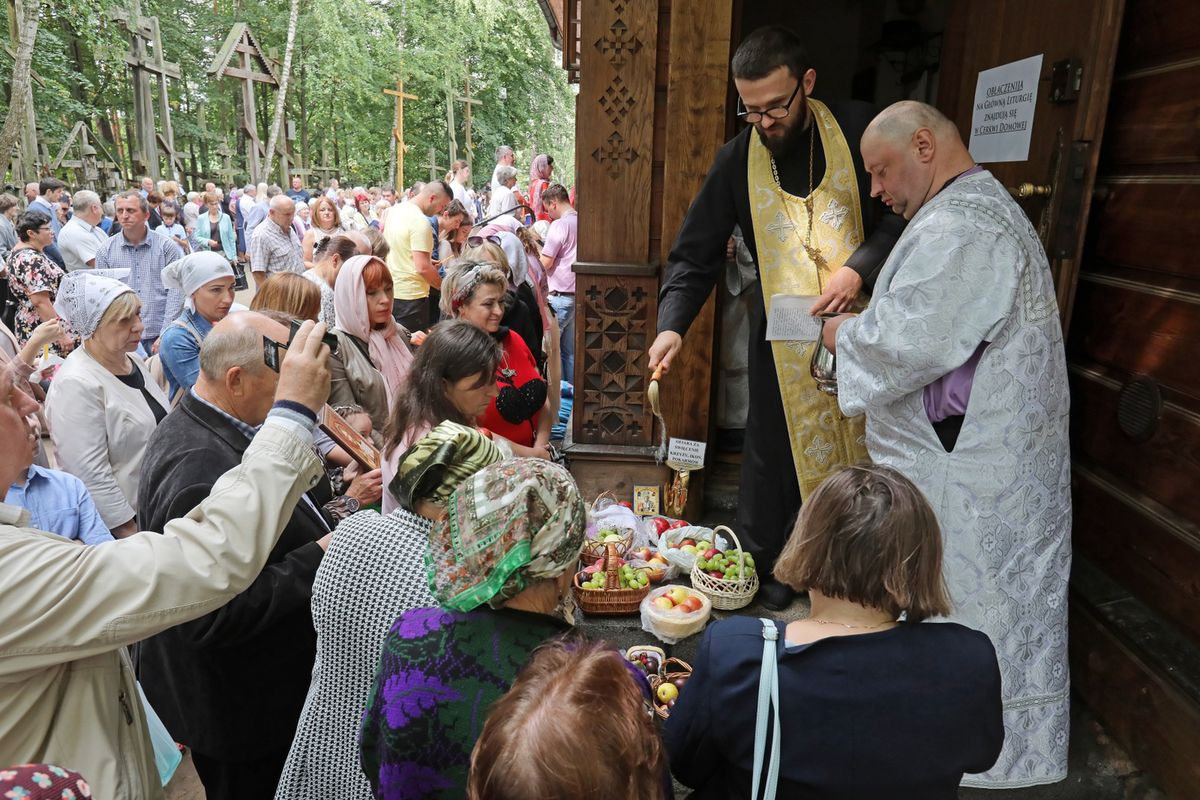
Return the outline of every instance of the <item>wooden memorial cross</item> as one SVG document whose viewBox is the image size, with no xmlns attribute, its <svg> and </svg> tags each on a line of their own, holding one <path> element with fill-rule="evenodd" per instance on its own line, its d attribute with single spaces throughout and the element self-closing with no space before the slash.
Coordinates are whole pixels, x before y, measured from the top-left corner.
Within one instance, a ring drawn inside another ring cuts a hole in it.
<svg viewBox="0 0 1200 800">
<path fill-rule="evenodd" d="M 278 88 L 279 82 L 272 63 L 259 46 L 245 23 L 235 23 L 208 69 L 208 75 L 215 77 L 232 77 L 242 81 L 242 114 L 241 127 L 248 140 L 247 167 L 252 181 L 266 180 L 266 176 L 261 175 L 261 160 L 265 155 L 265 145 L 260 139 L 255 110 L 254 83 L 261 83 Z"/>
<path fill-rule="evenodd" d="M 395 97 L 395 119 L 392 134 L 396 143 L 397 167 L 397 183 L 403 184 L 404 180 L 404 155 L 409 150 L 404 141 L 404 100 L 418 100 L 419 96 L 404 92 L 404 84 L 402 80 L 397 80 L 395 89 L 384 88 L 382 92 Z"/>
<path fill-rule="evenodd" d="M 458 154 L 456 132 L 456 123 L 454 109 L 455 95 L 448 81 L 447 80 L 446 89 L 446 101 L 447 119 L 448 151 L 449 160 L 451 164 L 458 160 Z"/>
<path fill-rule="evenodd" d="M 222 157 L 222 166 L 217 170 L 217 174 L 222 177 L 227 185 L 234 185 L 234 178 L 238 175 L 238 170 L 232 166 L 232 159 L 236 152 L 231 148 L 227 142 L 223 142 L 221 147 L 217 148 L 215 152 Z"/>
<path fill-rule="evenodd" d="M 180 176 L 179 154 L 175 150 L 170 114 L 167 78 L 181 79 L 179 65 L 164 60 L 160 27 L 157 17 L 141 15 L 140 0 L 132 0 L 131 10 L 117 9 L 113 15 L 126 30 L 130 38 L 130 50 L 125 59 L 131 70 L 134 100 L 134 114 L 139 151 L 134 155 L 148 175 L 156 179 L 162 176 L 159 164 L 160 146 L 169 160 L 169 177 L 178 180 Z M 151 76 L 155 76 L 158 86 L 158 115 L 160 119 L 157 126 L 150 83 Z M 163 134 L 158 133 L 159 124 Z"/>
<path fill-rule="evenodd" d="M 51 172 L 63 167 L 75 170 L 76 184 L 90 190 L 95 190 L 102 176 L 101 169 L 104 169 L 105 184 L 111 183 L 107 178 L 113 171 L 120 172 L 118 164 L 100 139 L 96 137 L 93 145 L 90 129 L 84 121 L 79 121 L 74 126 L 57 155 L 50 163 Z M 72 160 L 65 159 L 72 146 L 77 144 L 79 149 L 79 158 Z M 101 151 L 108 160 L 97 158 Z M 96 146 L 100 148 L 98 152 Z"/>
<path fill-rule="evenodd" d="M 458 96 L 455 100 L 465 104 L 464 117 L 465 150 L 466 158 L 468 165 L 472 165 L 474 151 L 472 133 L 472 106 L 477 105 L 482 105 L 482 101 L 477 99 L 472 99 L 470 88 L 470 78 L 468 75 L 465 81 L 465 91 L 463 96 Z"/>
<path fill-rule="evenodd" d="M 430 182 L 435 181 L 440 179 L 444 176 L 445 168 L 436 165 L 436 148 L 430 145 L 429 152 L 429 162 L 426 166 L 430 169 Z"/>
</svg>

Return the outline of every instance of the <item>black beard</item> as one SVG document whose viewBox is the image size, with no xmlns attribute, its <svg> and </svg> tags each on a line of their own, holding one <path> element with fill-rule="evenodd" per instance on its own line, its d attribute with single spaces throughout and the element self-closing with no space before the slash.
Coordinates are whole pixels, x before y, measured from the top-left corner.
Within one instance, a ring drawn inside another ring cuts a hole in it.
<svg viewBox="0 0 1200 800">
<path fill-rule="evenodd" d="M 761 142 L 777 160 L 787 154 L 795 147 L 800 135 L 804 132 L 802 127 L 790 127 L 783 136 L 776 139 L 765 136 L 763 132 L 756 127 L 755 130 L 759 137 Z"/>
</svg>

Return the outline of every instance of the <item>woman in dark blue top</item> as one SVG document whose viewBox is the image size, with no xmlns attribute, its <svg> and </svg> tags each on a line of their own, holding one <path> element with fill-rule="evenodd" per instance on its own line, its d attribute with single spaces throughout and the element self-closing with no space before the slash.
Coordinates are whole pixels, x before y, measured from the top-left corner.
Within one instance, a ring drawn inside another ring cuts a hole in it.
<svg viewBox="0 0 1200 800">
<path fill-rule="evenodd" d="M 778 798 L 887 798 L 954 799 L 963 774 L 987 771 L 999 755 L 1004 738 L 999 668 L 993 647 L 986 635 L 954 623 L 923 623 L 924 619 L 949 613 L 949 601 L 941 575 L 942 539 L 933 511 L 915 486 L 895 470 L 877 466 L 857 466 L 833 475 L 809 499 L 775 567 L 776 579 L 811 596 L 810 617 L 777 625 L 781 634 L 777 648 L 782 750 Z M 665 726 L 664 738 L 674 776 L 694 789 L 693 800 L 750 798 L 762 641 L 760 621 L 736 616 L 710 626 L 700 646 L 694 672 Z"/>
</svg>

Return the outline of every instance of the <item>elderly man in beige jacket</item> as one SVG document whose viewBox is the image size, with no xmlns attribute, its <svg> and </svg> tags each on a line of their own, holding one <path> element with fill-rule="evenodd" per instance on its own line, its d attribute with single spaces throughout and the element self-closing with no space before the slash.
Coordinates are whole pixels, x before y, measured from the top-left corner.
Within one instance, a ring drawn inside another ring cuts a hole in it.
<svg viewBox="0 0 1200 800">
<path fill-rule="evenodd" d="M 312 448 L 311 429 L 329 391 L 328 348 L 322 344 L 323 324 L 304 323 L 283 361 L 274 407 L 239 464 L 216 482 L 209 497 L 187 515 L 166 525 L 162 535 L 143 533 L 99 547 L 87 547 L 29 528 L 25 510 L 0 503 L 0 696 L 0 767 L 27 762 L 52 762 L 78 771 L 90 782 L 97 800 L 143 800 L 163 797 L 145 720 L 125 646 L 219 608 L 256 578 L 302 493 L 317 482 L 322 467 Z M 20 468 L 20 449 L 36 446 L 25 417 L 35 409 L 34 401 L 14 386 L 11 373 L 0 371 L 0 486 L 10 485 Z"/>
</svg>

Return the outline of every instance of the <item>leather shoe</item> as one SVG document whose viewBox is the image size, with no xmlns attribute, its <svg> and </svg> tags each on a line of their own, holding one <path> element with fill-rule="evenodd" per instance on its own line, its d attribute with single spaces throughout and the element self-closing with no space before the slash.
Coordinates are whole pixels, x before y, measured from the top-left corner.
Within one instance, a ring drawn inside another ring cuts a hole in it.
<svg viewBox="0 0 1200 800">
<path fill-rule="evenodd" d="M 790 606 L 797 596 L 796 592 L 789 587 L 773 579 L 764 582 L 760 587 L 756 598 L 759 604 L 772 611 L 781 611 Z"/>
</svg>

